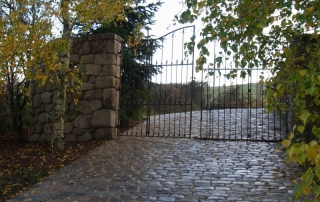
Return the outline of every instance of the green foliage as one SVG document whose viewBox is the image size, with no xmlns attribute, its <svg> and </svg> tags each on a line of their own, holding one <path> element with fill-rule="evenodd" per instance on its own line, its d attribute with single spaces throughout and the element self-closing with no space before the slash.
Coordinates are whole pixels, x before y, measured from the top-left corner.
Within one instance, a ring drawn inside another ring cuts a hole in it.
<svg viewBox="0 0 320 202">
<path fill-rule="evenodd" d="M 294 188 L 296 197 L 313 194 L 316 202 L 320 199 L 319 192 L 320 181 L 318 176 L 320 164 L 320 156 L 318 144 L 320 140 L 320 112 L 319 107 L 320 85 L 320 39 L 319 35 L 320 11 L 320 1 L 270 1 L 266 0 L 258 1 L 253 0 L 239 1 L 209 0 L 194 1 L 186 0 L 187 9 L 175 18 L 182 23 L 191 22 L 200 17 L 204 25 L 201 34 L 202 38 L 197 45 L 200 52 L 196 67 L 201 70 L 209 54 L 206 45 L 218 40 L 223 51 L 216 61 L 219 68 L 225 55 L 232 56 L 236 68 L 247 68 L 260 67 L 273 69 L 274 77 L 267 81 L 267 107 L 268 111 L 277 110 L 281 113 L 291 114 L 291 118 L 287 121 L 293 124 L 288 138 L 281 143 L 285 147 L 288 161 L 304 166 L 306 170 Z"/>
</svg>

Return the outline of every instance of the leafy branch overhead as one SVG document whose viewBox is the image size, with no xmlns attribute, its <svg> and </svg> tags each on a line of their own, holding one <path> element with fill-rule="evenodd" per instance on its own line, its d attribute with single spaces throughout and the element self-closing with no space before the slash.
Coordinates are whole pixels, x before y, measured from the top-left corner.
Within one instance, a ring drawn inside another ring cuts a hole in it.
<svg viewBox="0 0 320 202">
<path fill-rule="evenodd" d="M 258 66 L 266 68 L 269 67 L 275 67 L 281 60 L 282 48 L 289 45 L 292 36 L 297 36 L 307 31 L 317 34 L 316 29 L 319 25 L 317 10 L 316 9 L 319 3 L 315 1 L 269 1 L 265 0 L 259 1 L 254 0 L 238 1 L 210 0 L 195 1 L 191 0 L 185 0 L 186 10 L 175 18 L 181 23 L 192 23 L 197 20 L 201 21 L 203 26 L 200 34 L 202 38 L 198 40 L 197 46 L 200 51 L 200 55 L 198 59 L 197 68 L 202 69 L 206 61 L 202 59 L 207 57 L 211 54 L 207 47 L 211 43 L 218 40 L 224 52 L 221 57 L 232 55 L 236 66 L 241 68 Z M 220 65 L 222 60 L 216 62 Z"/>
<path fill-rule="evenodd" d="M 197 62 L 197 69 L 202 70 L 210 54 L 209 45 L 218 40 L 222 51 L 215 59 L 218 69 L 226 58 L 233 57 L 234 69 L 261 67 L 271 69 L 273 76 L 266 81 L 267 87 L 267 101 L 265 105 L 269 111 L 275 110 L 283 117 L 287 117 L 285 121 L 290 126 L 287 139 L 282 141 L 283 148 L 285 146 L 288 161 L 298 164 L 306 168 L 305 172 L 297 182 L 293 190 L 296 197 L 313 193 L 316 202 L 320 200 L 320 152 L 319 148 L 320 138 L 320 100 L 320 61 L 320 38 L 319 34 L 320 28 L 320 1 L 305 0 L 307 1 L 257 0 L 230 1 L 222 0 L 185 0 L 186 9 L 175 18 L 181 23 L 192 23 L 199 19 L 202 23 L 201 38 L 197 42 L 197 47 L 200 52 Z M 264 77 L 258 83 L 265 83 Z"/>
</svg>

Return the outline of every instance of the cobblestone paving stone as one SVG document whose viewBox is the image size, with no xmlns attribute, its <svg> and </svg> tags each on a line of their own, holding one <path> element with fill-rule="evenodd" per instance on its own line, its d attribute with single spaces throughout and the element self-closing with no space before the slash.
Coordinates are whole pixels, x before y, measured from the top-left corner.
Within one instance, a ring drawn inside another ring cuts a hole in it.
<svg viewBox="0 0 320 202">
<path fill-rule="evenodd" d="M 171 136 L 182 137 L 189 136 L 190 132 L 190 117 L 191 119 L 191 137 L 197 137 L 215 139 L 240 139 L 244 140 L 248 139 L 255 140 L 280 140 L 285 132 L 285 127 L 280 127 L 279 120 L 275 119 L 274 113 L 267 113 L 264 108 L 240 108 L 238 109 L 204 110 L 203 110 L 201 116 L 201 111 L 193 111 L 191 116 L 190 112 L 186 112 L 166 114 L 156 115 L 150 117 L 150 136 Z M 123 134 L 124 135 L 143 136 L 145 133 L 147 125 L 147 121 L 144 122 L 134 127 Z"/>
<path fill-rule="evenodd" d="M 273 143 L 238 141 L 219 141 L 179 138 L 117 137 L 84 156 L 35 185 L 31 188 L 10 201 L 167 201 L 276 201 L 291 201 L 293 196 L 291 180 L 297 176 L 297 169 L 285 165 L 283 153 L 276 150 L 277 144 Z"/>
</svg>

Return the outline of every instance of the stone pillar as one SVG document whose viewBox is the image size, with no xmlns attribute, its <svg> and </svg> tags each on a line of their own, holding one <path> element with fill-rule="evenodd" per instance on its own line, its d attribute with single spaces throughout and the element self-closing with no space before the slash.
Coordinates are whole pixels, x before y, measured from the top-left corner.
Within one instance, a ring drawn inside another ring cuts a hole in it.
<svg viewBox="0 0 320 202">
<path fill-rule="evenodd" d="M 122 39 L 118 36 L 114 34 L 92 34 L 94 35 L 82 36 L 78 38 L 74 38 L 71 50 L 71 65 L 75 66 L 83 76 L 83 82 L 80 95 L 69 95 L 67 99 L 67 104 L 65 120 L 65 141 L 82 141 L 108 139 L 117 136 L 117 130 L 119 103 L 120 73 L 121 53 L 121 47 Z M 33 92 L 32 117 L 30 121 L 29 138 L 32 141 L 50 141 L 52 130 L 53 110 L 55 102 L 56 89 L 49 81 L 45 86 L 39 87 Z M 78 99 L 78 103 L 73 102 L 76 97 Z"/>
</svg>

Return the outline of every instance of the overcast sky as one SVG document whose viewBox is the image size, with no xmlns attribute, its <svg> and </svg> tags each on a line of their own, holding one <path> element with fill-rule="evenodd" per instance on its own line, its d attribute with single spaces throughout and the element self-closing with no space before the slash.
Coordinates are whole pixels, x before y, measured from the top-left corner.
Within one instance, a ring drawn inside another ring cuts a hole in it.
<svg viewBox="0 0 320 202">
<path fill-rule="evenodd" d="M 157 38 L 160 37 L 171 31 L 184 26 L 186 25 L 182 25 L 178 24 L 174 27 L 173 22 L 174 16 L 183 10 L 182 5 L 181 3 L 178 3 L 182 0 L 160 0 L 165 3 L 160 7 L 159 11 L 155 13 L 155 18 L 154 18 L 156 21 L 155 25 L 151 26 L 152 30 L 148 33 L 151 35 L 154 35 L 156 39 Z M 148 0 L 148 2 L 156 2 L 156 0 Z"/>
</svg>

